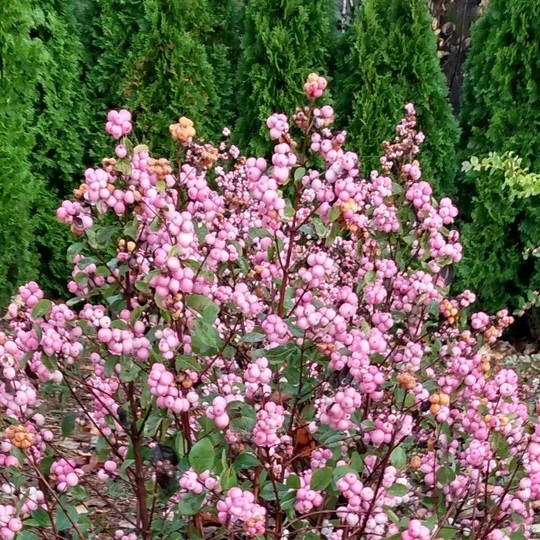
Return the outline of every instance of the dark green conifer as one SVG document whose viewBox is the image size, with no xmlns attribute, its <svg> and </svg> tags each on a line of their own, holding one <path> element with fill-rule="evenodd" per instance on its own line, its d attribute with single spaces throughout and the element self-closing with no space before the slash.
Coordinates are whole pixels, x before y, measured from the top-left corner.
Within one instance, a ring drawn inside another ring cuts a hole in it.
<svg viewBox="0 0 540 540">
<path fill-rule="evenodd" d="M 247 0 L 244 15 L 244 32 L 238 77 L 240 86 L 238 96 L 240 112 L 234 135 L 243 151 L 255 153 L 267 152 L 269 139 L 265 119 L 274 112 L 292 114 L 296 106 L 305 102 L 303 85 L 311 71 L 327 77 L 329 58 L 333 45 L 336 30 L 334 26 L 334 5 L 332 0 Z"/>
<path fill-rule="evenodd" d="M 194 121 L 198 135 L 207 138 L 216 138 L 230 118 L 226 115 L 231 106 L 233 81 L 228 56 L 228 46 L 216 30 L 223 25 L 224 20 L 217 18 L 227 12 L 227 2 L 218 2 L 215 6 L 207 0 L 144 0 L 144 15 L 147 21 L 131 51 L 128 70 L 123 90 L 126 106 L 133 112 L 137 133 L 143 142 L 149 142 L 154 152 L 171 152 L 173 147 L 167 126 L 177 121 L 180 116 L 185 116 Z M 218 9 L 215 14 L 211 7 Z"/>
<path fill-rule="evenodd" d="M 540 3 L 523 0 L 490 0 L 486 13 L 475 24 L 472 31 L 472 43 L 465 69 L 465 80 L 461 115 L 463 160 L 476 156 L 481 159 L 490 152 L 502 153 L 512 151 L 523 159 L 523 165 L 534 172 L 540 172 L 540 58 L 537 50 L 540 39 Z M 523 251 L 540 245 L 540 197 L 534 197 L 524 200 L 511 200 L 502 173 L 473 173 L 462 177 L 459 184 L 459 204 L 470 222 L 464 229 L 465 258 L 461 274 L 465 284 L 474 288 L 487 308 L 499 308 L 505 305 L 516 305 L 528 289 L 540 287 L 540 263 L 538 258 L 523 259 Z"/>
<path fill-rule="evenodd" d="M 342 41 L 342 55 L 344 59 L 340 66 L 338 76 L 339 100 L 337 105 L 338 119 L 347 128 L 352 146 L 360 154 L 364 172 L 368 173 L 378 166 L 382 151 L 380 142 L 394 138 L 396 125 L 403 116 L 403 108 L 406 103 L 414 103 L 417 112 L 419 128 L 427 137 L 419 156 L 423 167 L 424 176 L 435 186 L 437 192 L 450 193 L 456 168 L 455 147 L 458 135 L 458 129 L 447 96 L 448 92 L 445 79 L 439 63 L 436 38 L 432 28 L 432 20 L 426 0 L 363 0 L 356 14 L 355 22 Z"/>
<path fill-rule="evenodd" d="M 33 107 L 37 98 L 36 85 L 43 60 L 41 44 L 30 35 L 34 22 L 31 0 L 22 0 L 18 2 L 1 2 L 0 7 L 0 94 L 2 101 L 0 108 L 0 254 L 0 303 L 5 304 L 20 282 L 37 277 L 37 257 L 33 249 L 34 223 L 32 209 L 36 201 L 36 192 L 40 189 L 39 180 L 32 174 L 31 156 L 35 141 L 32 125 L 34 120 Z"/>
</svg>

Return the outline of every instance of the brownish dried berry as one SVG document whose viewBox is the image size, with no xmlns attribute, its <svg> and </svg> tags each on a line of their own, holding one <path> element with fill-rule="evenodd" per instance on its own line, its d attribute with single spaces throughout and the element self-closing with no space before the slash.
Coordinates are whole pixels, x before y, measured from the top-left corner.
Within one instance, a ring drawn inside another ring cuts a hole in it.
<svg viewBox="0 0 540 540">
<path fill-rule="evenodd" d="M 400 385 L 403 388 L 407 390 L 411 390 L 416 387 L 417 382 L 414 376 L 407 372 L 406 372 L 399 374 L 397 377 L 397 381 Z"/>
<path fill-rule="evenodd" d="M 193 121 L 185 117 L 181 117 L 178 122 L 178 123 L 170 125 L 169 128 L 173 139 L 181 143 L 185 143 L 195 136 L 196 132 L 193 126 Z"/>
<path fill-rule="evenodd" d="M 6 429 L 5 434 L 6 436 L 15 447 L 22 449 L 27 449 L 33 445 L 35 436 L 27 428 L 22 425 L 16 426 L 11 426 Z"/>
<path fill-rule="evenodd" d="M 421 464 L 421 460 L 420 456 L 416 455 L 412 456 L 409 462 L 409 466 L 410 470 L 414 472 L 418 470 L 420 468 Z"/>
</svg>

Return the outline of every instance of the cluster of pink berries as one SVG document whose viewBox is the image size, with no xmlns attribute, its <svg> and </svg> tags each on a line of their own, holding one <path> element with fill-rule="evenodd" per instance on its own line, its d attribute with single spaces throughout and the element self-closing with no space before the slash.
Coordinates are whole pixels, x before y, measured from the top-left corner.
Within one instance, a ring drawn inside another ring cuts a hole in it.
<svg viewBox="0 0 540 540">
<path fill-rule="evenodd" d="M 284 135 L 288 133 L 289 129 L 288 119 L 287 119 L 286 115 L 274 113 L 273 115 L 269 117 L 267 121 L 267 125 L 270 131 L 270 138 L 275 140 L 280 138 Z"/>
<path fill-rule="evenodd" d="M 356 389 L 350 387 L 342 391 L 338 391 L 333 398 L 327 398 L 320 404 L 318 417 L 322 424 L 328 425 L 334 430 L 344 431 L 352 427 L 351 417 L 354 413 L 362 404 L 362 396 Z"/>
<path fill-rule="evenodd" d="M 116 139 L 118 139 L 128 134 L 132 131 L 131 117 L 131 113 L 125 109 L 117 110 L 110 110 L 107 116 L 107 122 L 105 126 L 106 132 Z"/>
<path fill-rule="evenodd" d="M 304 85 L 304 90 L 309 100 L 320 98 L 322 96 L 327 85 L 327 80 L 315 73 L 312 73 L 308 76 L 307 81 Z"/>
<path fill-rule="evenodd" d="M 56 215 L 59 220 L 71 226 L 72 233 L 80 234 L 93 226 L 94 222 L 89 212 L 83 208 L 79 202 L 63 201 L 62 205 L 57 210 Z"/>
<path fill-rule="evenodd" d="M 18 532 L 22 529 L 22 523 L 19 517 L 16 517 L 16 509 L 10 505 L 0 505 L 0 538 L 3 540 L 13 540 Z"/>
<path fill-rule="evenodd" d="M 249 364 L 244 374 L 244 380 L 246 384 L 246 397 L 251 398 L 260 390 L 263 395 L 267 395 L 271 393 L 271 388 L 269 384 L 272 378 L 272 371 L 269 366 L 268 360 L 264 357 L 256 359 L 253 363 Z"/>
<path fill-rule="evenodd" d="M 202 493 L 204 489 L 211 491 L 216 490 L 219 486 L 219 480 L 208 471 L 198 474 L 191 468 L 183 473 L 179 481 L 181 489 L 197 494 Z"/>
<path fill-rule="evenodd" d="M 285 322 L 276 314 L 269 314 L 264 320 L 261 325 L 263 330 L 265 333 L 269 342 L 279 345 L 285 344 L 289 340 L 290 332 Z"/>
<path fill-rule="evenodd" d="M 51 473 L 56 479 L 56 487 L 59 492 L 63 492 L 67 491 L 69 487 L 73 487 L 77 485 L 81 476 L 84 474 L 82 470 L 76 466 L 76 462 L 71 459 L 67 460 L 62 458 L 52 463 L 51 468 Z"/>
<path fill-rule="evenodd" d="M 409 104 L 394 141 L 385 144 L 381 171 L 362 176 L 358 155 L 345 149 L 346 132 L 330 130 L 335 111 L 329 106 L 313 107 L 326 85 L 325 79 L 311 74 L 304 88 L 310 103 L 291 118 L 308 144 L 297 144 L 285 114 L 273 114 L 266 122 L 275 145 L 270 158 L 242 157 L 236 147 L 196 143 L 192 122 L 184 118 L 170 130 L 180 146 L 180 171 L 166 159 L 153 159 L 147 148 L 122 141 L 101 168 L 89 169 L 74 202 L 64 202 L 56 214 L 89 246 L 74 255 L 70 291 L 84 301 L 80 310 L 62 302 L 48 303 L 36 283 L 26 284 L 8 310 L 9 332 L 0 335 L 0 413 L 16 423 L 0 442 L 0 466 L 22 466 L 14 449 L 23 447 L 36 464 L 52 451 L 54 436 L 37 410 L 44 380 L 90 396 L 78 410 L 76 423 L 98 431 L 113 455 L 96 474 L 102 482 L 117 478 L 135 431 L 148 436 L 156 418 L 182 432 L 187 448 L 210 429 L 225 470 L 237 456 L 257 456 L 265 476 L 252 467 L 242 477 L 242 484 L 221 495 L 217 472 L 182 469 L 177 503 L 196 494 L 205 498 L 205 508 L 233 531 L 256 537 L 279 522 L 273 505 L 258 505 L 268 487 L 288 490 L 287 479 L 305 465 L 290 510 L 299 522 L 315 511 L 327 512 L 312 532 L 333 540 L 342 540 L 342 529 L 371 540 L 399 535 L 406 540 L 426 538 L 425 523 L 417 518 L 400 527 L 389 518 L 391 509 L 399 517 L 432 516 L 425 498 L 453 501 L 478 496 L 497 511 L 483 517 L 454 513 L 452 525 L 461 536 L 484 525 L 492 527 L 488 540 L 500 540 L 515 531 L 518 519 L 527 528 L 533 520 L 532 503 L 540 497 L 540 428 L 534 425 L 534 410 L 522 399 L 515 371 L 494 369 L 480 351 L 481 344 L 494 342 L 513 321 L 505 310 L 492 317 L 482 312 L 473 314 L 466 328 L 467 309 L 476 297 L 469 291 L 449 298 L 446 267 L 463 256 L 458 232 L 448 230 L 458 212 L 447 197 L 438 203 L 415 158 L 424 137 L 416 128 L 415 108 Z M 310 487 L 319 467 L 357 469 L 332 480 L 344 498 L 323 508 L 324 492 Z M 78 484 L 81 472 L 73 462 L 56 456 L 50 472 L 59 492 Z M 106 130 L 118 140 L 132 130 L 128 111 L 110 111 Z M 111 261 L 94 244 L 101 238 L 110 239 Z M 118 530 L 116 540 L 133 540 L 133 534 Z M 453 480 L 439 482 L 451 462 Z M 18 504 L 17 493 L 7 490 L 5 495 Z M 283 193 L 295 192 L 290 204 Z"/>
<path fill-rule="evenodd" d="M 255 536 L 264 533 L 266 528 L 266 509 L 255 503 L 255 498 L 252 492 L 235 487 L 230 489 L 227 493 L 224 500 L 219 500 L 217 504 L 218 516 L 218 520 L 222 523 L 232 527 L 238 522 L 242 523 L 243 528 L 248 535 Z"/>
<path fill-rule="evenodd" d="M 136 533 L 127 533 L 127 534 L 121 529 L 116 530 L 114 536 L 115 540 L 137 540 L 137 537 L 138 538 Z"/>
<path fill-rule="evenodd" d="M 220 396 L 216 396 L 213 400 L 211 406 L 207 407 L 206 412 L 206 416 L 214 421 L 217 427 L 221 429 L 225 429 L 229 424 L 230 418 L 226 411 L 227 404 L 231 401 L 237 399 L 230 393 L 221 391 L 226 395 L 226 397 Z"/>
<path fill-rule="evenodd" d="M 284 411 L 283 407 L 273 402 L 267 402 L 264 406 L 257 414 L 257 422 L 253 431 L 253 440 L 255 445 L 270 448 L 279 444 L 280 439 L 277 433 L 283 425 L 285 421 Z"/>
<path fill-rule="evenodd" d="M 401 533 L 401 540 L 429 540 L 431 537 L 431 531 L 420 521 L 416 519 L 411 519 L 407 527 L 407 530 Z"/>
<path fill-rule="evenodd" d="M 314 490 L 310 488 L 312 473 L 308 471 L 301 475 L 300 478 L 301 486 L 296 492 L 296 502 L 294 507 L 297 512 L 303 513 L 307 513 L 313 510 L 313 508 L 317 507 L 323 504 L 324 498 L 320 491 Z"/>
<path fill-rule="evenodd" d="M 197 393 L 191 390 L 184 395 L 175 382 L 175 375 L 170 371 L 161 363 L 154 363 L 148 378 L 148 383 L 151 393 L 157 397 L 156 403 L 158 407 L 168 409 L 176 413 L 186 412 L 192 407 L 198 407 L 199 397 Z"/>
</svg>

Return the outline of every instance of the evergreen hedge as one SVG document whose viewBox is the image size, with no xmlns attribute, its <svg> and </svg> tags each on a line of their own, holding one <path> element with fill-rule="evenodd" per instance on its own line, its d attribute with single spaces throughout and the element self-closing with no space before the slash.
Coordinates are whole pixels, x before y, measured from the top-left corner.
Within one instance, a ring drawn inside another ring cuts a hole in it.
<svg viewBox="0 0 540 540">
<path fill-rule="evenodd" d="M 128 63 L 133 50 L 134 44 L 148 27 L 148 22 L 145 16 L 144 0 L 88 0 L 81 11 L 81 18 L 84 30 L 81 36 L 85 51 L 84 57 L 86 70 L 84 81 L 89 93 L 92 104 L 92 137 L 91 154 L 94 161 L 110 152 L 110 138 L 104 130 L 108 110 L 127 107 L 127 99 L 123 92 L 128 70 Z"/>
<path fill-rule="evenodd" d="M 231 75 L 230 45 L 226 42 L 234 37 L 235 9 L 230 0 L 212 3 L 207 0 L 144 0 L 144 11 L 146 22 L 133 46 L 128 64 L 123 90 L 124 101 L 135 117 L 141 140 L 152 144 L 154 151 L 171 153 L 174 146 L 169 135 L 168 126 L 184 115 L 194 121 L 198 134 L 208 138 L 218 137 L 225 123 L 231 120 L 221 113 L 232 109 L 234 79 Z M 219 32 L 228 26 L 229 33 Z M 235 53 L 231 50 L 232 59 Z"/>
<path fill-rule="evenodd" d="M 438 192 L 451 193 L 456 167 L 455 146 L 458 139 L 458 128 L 449 103 L 446 83 L 437 55 L 437 40 L 432 28 L 432 20 L 426 0 L 363 0 L 356 13 L 355 21 L 341 42 L 341 55 L 344 59 L 339 68 L 338 77 L 340 99 L 337 104 L 338 117 L 346 120 L 346 127 L 354 147 L 360 154 L 363 171 L 368 172 L 377 167 L 382 153 L 379 141 L 393 139 L 395 126 L 403 114 L 403 106 L 408 102 L 412 102 L 417 110 L 419 127 L 426 135 L 427 139 L 419 155 L 425 176 L 432 182 Z"/>
<path fill-rule="evenodd" d="M 38 269 L 42 285 L 54 296 L 65 292 L 65 277 L 70 272 L 66 259 L 66 253 L 69 242 L 69 232 L 55 219 L 55 211 L 62 199 L 70 195 L 73 188 L 79 185 L 85 168 L 89 163 L 87 155 L 91 142 L 88 126 L 91 122 L 90 103 L 86 87 L 81 84 L 83 67 L 83 48 L 75 13 L 76 0 L 41 0 L 35 12 L 35 23 L 31 33 L 42 45 L 42 61 L 37 82 L 38 97 L 33 105 L 35 142 L 30 157 L 32 173 L 42 187 L 37 194 L 37 203 L 34 213 L 35 234 L 34 241 L 39 257 Z"/>
<path fill-rule="evenodd" d="M 40 188 L 38 179 L 33 176 L 30 160 L 35 141 L 33 122 L 33 107 L 37 98 L 36 85 L 43 60 L 40 42 L 29 36 L 35 21 L 31 0 L 21 0 L 17 2 L 0 2 L 0 95 L 3 101 L 0 110 L 0 302 L 5 303 L 14 291 L 17 282 L 37 277 L 36 265 L 37 257 L 32 248 L 34 228 L 32 208 L 36 200 L 36 193 Z"/>
<path fill-rule="evenodd" d="M 243 39 L 238 76 L 239 84 L 238 100 L 239 106 L 239 116 L 234 135 L 243 149 L 255 153 L 267 152 L 268 131 L 265 122 L 270 113 L 294 110 L 296 103 L 301 102 L 303 85 L 310 72 L 316 72 L 326 76 L 330 57 L 337 32 L 334 23 L 334 0 L 246 0 L 244 19 Z"/>
<path fill-rule="evenodd" d="M 512 151 L 523 159 L 523 166 L 528 167 L 534 172 L 540 172 L 540 56 L 537 51 L 540 40 L 540 3 L 523 0 L 490 0 L 486 13 L 472 28 L 472 45 L 465 68 L 465 80 L 461 115 L 463 159 L 486 156 L 491 151 L 501 153 Z M 465 262 L 460 275 L 465 284 L 476 289 L 487 309 L 518 305 L 529 289 L 540 287 L 540 263 L 538 258 L 523 258 L 523 251 L 540 245 L 540 197 L 511 200 L 501 171 L 489 174 L 472 172 L 461 178 L 459 185 L 459 202 L 469 222 L 462 230 L 465 247 Z"/>
</svg>

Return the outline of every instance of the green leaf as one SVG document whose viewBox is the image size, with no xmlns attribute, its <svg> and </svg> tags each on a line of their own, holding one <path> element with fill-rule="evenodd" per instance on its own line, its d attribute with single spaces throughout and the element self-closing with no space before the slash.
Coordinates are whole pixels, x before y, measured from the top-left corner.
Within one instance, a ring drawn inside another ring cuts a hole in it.
<svg viewBox="0 0 540 540">
<path fill-rule="evenodd" d="M 75 426 L 75 422 L 77 418 L 78 414 L 75 412 L 69 412 L 64 414 L 61 425 L 61 432 L 63 437 L 69 436 L 74 430 Z"/>
<path fill-rule="evenodd" d="M 444 485 L 446 485 L 453 481 L 456 477 L 455 472 L 448 466 L 442 466 L 437 470 L 436 477 L 437 481 Z"/>
<path fill-rule="evenodd" d="M 215 455 L 214 447 L 209 438 L 204 438 L 197 442 L 191 449 L 189 456 L 189 460 L 190 464 L 197 473 L 201 473 L 207 470 L 211 470 L 214 463 Z"/>
<path fill-rule="evenodd" d="M 287 477 L 286 481 L 286 485 L 288 488 L 295 489 L 299 489 L 301 486 L 301 482 L 299 477 L 296 474 L 292 474 Z"/>
<path fill-rule="evenodd" d="M 176 452 L 179 457 L 180 458 L 184 457 L 185 453 L 185 440 L 181 432 L 179 431 L 178 431 L 175 437 L 174 442 L 174 447 Z"/>
<path fill-rule="evenodd" d="M 272 482 L 268 481 L 263 486 L 260 493 L 261 498 L 268 501 L 272 501 L 276 500 L 275 490 Z M 278 491 L 278 496 L 280 500 L 284 497 L 289 493 L 289 489 L 284 485 L 280 483 L 276 483 L 277 493 Z"/>
<path fill-rule="evenodd" d="M 402 447 L 397 446 L 392 452 L 390 458 L 391 463 L 396 469 L 401 470 L 406 466 L 407 462 L 407 456 L 405 452 Z"/>
<path fill-rule="evenodd" d="M 197 294 L 190 294 L 186 299 L 186 304 L 192 309 L 197 312 L 201 314 L 210 312 L 214 320 L 209 321 L 205 318 L 208 323 L 211 324 L 215 321 L 220 310 L 220 307 L 213 301 L 209 298 L 205 296 Z"/>
<path fill-rule="evenodd" d="M 326 247 L 332 245 L 338 234 L 340 230 L 340 226 L 339 226 L 338 222 L 334 222 L 330 231 L 330 232 L 327 237 L 325 243 Z"/>
<path fill-rule="evenodd" d="M 223 342 L 216 328 L 201 319 L 197 319 L 194 324 L 194 328 L 192 334 L 192 348 L 195 353 L 205 355 L 210 355 L 218 353 L 223 344 Z"/>
<path fill-rule="evenodd" d="M 123 360 L 121 364 L 121 368 L 119 376 L 122 382 L 132 382 L 136 380 L 141 370 L 141 369 L 130 357 L 124 360 Z"/>
<path fill-rule="evenodd" d="M 394 524 L 398 525 L 399 523 L 399 518 L 395 512 L 389 507 L 385 505 L 384 504 L 383 509 L 387 516 Z"/>
<path fill-rule="evenodd" d="M 101 227 L 96 231 L 96 239 L 100 245 L 106 246 L 109 244 L 112 237 L 117 230 L 117 226 L 107 226 Z"/>
<path fill-rule="evenodd" d="M 220 481 L 220 485 L 223 490 L 227 490 L 237 485 L 237 477 L 234 468 L 229 467 L 221 474 Z"/>
<path fill-rule="evenodd" d="M 306 173 L 306 169 L 303 167 L 298 167 L 294 172 L 294 180 L 297 181 L 301 180 Z"/>
<path fill-rule="evenodd" d="M 232 419 L 229 425 L 231 430 L 237 432 L 243 432 L 248 433 L 252 431 L 257 421 L 253 418 L 242 416 Z"/>
<path fill-rule="evenodd" d="M 296 503 L 296 493 L 294 492 L 290 492 L 285 495 L 280 497 L 280 506 L 282 510 L 288 510 L 293 508 L 295 503 Z M 303 540 L 307 540 L 308 537 L 304 536 L 303 535 Z M 316 536 L 316 540 L 320 540 L 320 536 Z"/>
<path fill-rule="evenodd" d="M 370 432 L 375 430 L 376 428 L 375 424 L 372 421 L 368 420 L 363 420 L 361 424 L 361 428 L 363 432 Z"/>
<path fill-rule="evenodd" d="M 261 331 L 253 331 L 241 336 L 241 341 L 245 343 L 257 343 L 263 341 L 266 337 L 266 335 Z"/>
<path fill-rule="evenodd" d="M 41 359 L 42 362 L 45 367 L 51 372 L 56 370 L 58 366 L 56 356 L 49 356 L 42 354 Z"/>
<path fill-rule="evenodd" d="M 141 315 L 144 311 L 145 310 L 144 306 L 138 306 L 133 309 L 133 310 L 130 316 L 130 324 L 133 325 L 138 321 Z"/>
<path fill-rule="evenodd" d="M 161 220 L 157 215 L 152 221 L 149 226 L 151 232 L 156 233 L 160 231 L 162 225 Z"/>
<path fill-rule="evenodd" d="M 60 508 L 58 508 L 55 517 L 55 524 L 58 531 L 62 531 L 67 530 L 73 527 L 71 522 L 65 512 Z M 78 514 L 72 506 L 73 511 L 77 514 L 77 519 L 74 519 L 70 511 L 70 515 L 75 522 L 77 523 L 78 519 Z"/>
<path fill-rule="evenodd" d="M 104 373 L 106 377 L 110 377 L 115 371 L 116 366 L 118 363 L 118 357 L 116 356 L 108 356 L 105 361 L 104 372 Z"/>
<path fill-rule="evenodd" d="M 26 530 L 22 530 L 17 534 L 16 539 L 17 540 L 38 540 L 38 536 L 35 534 L 31 532 Z M 29 522 L 34 521 L 35 520 L 24 520 L 23 524 L 26 526 L 37 526 L 32 523 Z"/>
<path fill-rule="evenodd" d="M 75 256 L 81 253 L 85 246 L 85 242 L 75 242 L 68 247 L 66 255 L 66 258 L 69 263 L 73 263 L 73 260 Z"/>
<path fill-rule="evenodd" d="M 204 493 L 196 494 L 189 492 L 187 494 L 182 496 L 182 499 L 178 506 L 178 513 L 185 516 L 195 515 L 201 508 L 203 504 L 206 494 Z"/>
<path fill-rule="evenodd" d="M 133 220 L 126 224 L 123 230 L 125 236 L 130 237 L 128 238 L 136 239 L 137 234 L 137 230 L 139 226 L 139 223 L 137 219 L 133 219 Z"/>
<path fill-rule="evenodd" d="M 267 229 L 259 228 L 250 228 L 248 232 L 249 237 L 252 239 L 262 238 L 267 237 L 272 237 L 272 234 Z"/>
<path fill-rule="evenodd" d="M 368 271 L 364 277 L 365 284 L 372 285 L 376 282 L 376 272 L 372 270 L 370 271 Z"/>
<path fill-rule="evenodd" d="M 233 464 L 233 466 L 237 471 L 254 467 L 261 465 L 261 463 L 257 457 L 252 453 L 247 451 L 243 451 L 238 455 Z"/>
<path fill-rule="evenodd" d="M 393 495 L 391 496 L 401 497 L 405 496 L 409 492 L 409 488 L 406 486 L 400 483 L 395 483 L 387 489 L 388 494 Z"/>
<path fill-rule="evenodd" d="M 117 171 L 127 176 L 131 174 L 131 164 L 128 158 L 124 158 L 122 159 L 118 159 L 115 167 Z"/>
<path fill-rule="evenodd" d="M 41 508 L 39 508 L 32 512 L 31 515 L 32 517 L 40 526 L 49 527 L 51 524 L 49 516 L 47 512 Z"/>
<path fill-rule="evenodd" d="M 133 150 L 134 155 L 135 154 L 141 152 L 149 152 L 149 148 L 147 145 L 143 144 L 138 144 L 140 145 L 135 146 Z"/>
<path fill-rule="evenodd" d="M 492 435 L 491 445 L 493 449 L 500 459 L 506 459 L 509 455 L 509 448 L 508 443 L 504 435 L 499 432 L 493 432 Z"/>
<path fill-rule="evenodd" d="M 121 466 L 118 472 L 120 477 L 121 478 L 127 481 L 129 480 L 126 472 L 129 467 L 135 463 L 135 459 L 127 459 L 123 461 Z"/>
<path fill-rule="evenodd" d="M 184 370 L 189 369 L 199 371 L 202 367 L 200 363 L 198 362 L 196 357 L 188 355 L 180 355 L 176 357 L 175 364 L 176 370 Z"/>
<path fill-rule="evenodd" d="M 312 219 L 312 223 L 316 233 L 320 238 L 324 237 L 326 235 L 327 229 L 326 225 L 322 223 L 322 222 L 317 216 L 313 216 Z"/>
<path fill-rule="evenodd" d="M 330 210 L 328 216 L 329 221 L 333 223 L 334 222 L 340 217 L 341 213 L 339 206 L 333 206 Z"/>
<path fill-rule="evenodd" d="M 458 530 L 451 527 L 444 527 L 437 533 L 437 537 L 450 540 L 456 538 Z"/>
<path fill-rule="evenodd" d="M 125 321 L 119 319 L 111 322 L 110 327 L 112 329 L 129 330 L 129 326 L 128 325 Z"/>
<path fill-rule="evenodd" d="M 311 477 L 310 488 L 318 491 L 323 490 L 331 483 L 332 479 L 332 468 L 328 467 L 324 467 L 316 470 Z"/>
<path fill-rule="evenodd" d="M 364 468 L 364 461 L 363 459 L 358 452 L 354 452 L 351 457 L 351 467 L 352 467 L 359 472 L 363 472 Z"/>
<path fill-rule="evenodd" d="M 40 318 L 47 314 L 52 310 L 53 306 L 53 302 L 46 299 L 42 299 L 36 303 L 32 309 L 32 318 L 35 319 Z"/>
<path fill-rule="evenodd" d="M 73 306 L 82 302 L 83 302 L 84 299 L 79 297 L 74 297 L 72 298 L 71 298 L 66 301 L 66 305 L 69 307 L 73 307 Z"/>
</svg>

